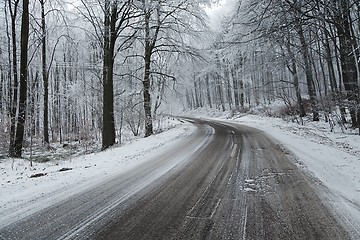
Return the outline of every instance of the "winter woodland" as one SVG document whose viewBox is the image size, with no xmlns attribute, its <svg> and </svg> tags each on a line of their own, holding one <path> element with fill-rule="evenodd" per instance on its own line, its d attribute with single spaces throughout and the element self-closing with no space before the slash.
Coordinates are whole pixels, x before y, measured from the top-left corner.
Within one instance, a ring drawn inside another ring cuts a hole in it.
<svg viewBox="0 0 360 240">
<path fill-rule="evenodd" d="M 360 60 L 360 0 L 283 0 L 279 1 L 233 0 L 226 14 L 217 19 L 217 28 L 212 27 L 205 10 L 216 6 L 225 1 L 207 0 L 192 1 L 182 0 L 79 0 L 75 1 L 59 0 L 1 0 L 0 5 L 0 122 L 0 155 L 19 157 L 37 146 L 51 151 L 56 144 L 68 145 L 75 142 L 104 150 L 116 144 L 120 144 L 125 134 L 146 137 L 162 130 L 162 118 L 191 109 L 211 108 L 223 111 L 246 113 L 257 107 L 281 100 L 284 106 L 282 110 L 275 113 L 271 109 L 264 107 L 268 114 L 280 117 L 288 117 L 302 125 L 304 117 L 310 116 L 312 121 L 327 121 L 331 129 L 335 124 L 345 128 L 360 128 L 360 96 L 359 92 Z"/>
</svg>

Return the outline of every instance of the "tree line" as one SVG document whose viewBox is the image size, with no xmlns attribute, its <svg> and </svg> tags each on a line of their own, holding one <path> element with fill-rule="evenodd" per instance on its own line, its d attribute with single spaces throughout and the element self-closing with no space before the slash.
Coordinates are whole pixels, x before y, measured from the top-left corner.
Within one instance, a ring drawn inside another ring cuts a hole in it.
<svg viewBox="0 0 360 240">
<path fill-rule="evenodd" d="M 323 119 L 331 122 L 335 117 L 341 124 L 350 123 L 354 129 L 360 126 L 359 62 L 360 5 L 358 0 L 307 0 L 259 1 L 251 0 L 235 1 L 233 13 L 223 19 L 221 31 L 217 34 L 208 30 L 204 7 L 214 2 L 210 0 L 187 1 L 183 0 L 82 0 L 71 3 L 60 0 L 38 0 L 30 2 L 23 0 L 4 0 L 1 4 L 0 53 L 0 134 L 2 145 L 7 145 L 10 157 L 21 157 L 23 147 L 30 144 L 29 139 L 50 148 L 50 143 L 80 140 L 92 142 L 100 141 L 103 150 L 122 140 L 125 129 L 136 135 L 151 136 L 156 130 L 158 116 L 170 105 L 178 105 L 181 109 L 207 107 L 228 110 L 247 111 L 251 107 L 272 103 L 280 98 L 288 107 L 288 112 L 301 119 L 309 114 L 314 122 Z"/>
<path fill-rule="evenodd" d="M 301 117 L 311 114 L 312 120 L 317 122 L 322 115 L 327 121 L 335 115 L 341 123 L 350 123 L 354 129 L 360 126 L 359 66 L 360 60 L 360 2 L 356 0 L 291 0 L 275 1 L 271 0 L 261 1 L 248 0 L 236 2 L 234 13 L 223 21 L 223 28 L 208 51 L 211 59 L 208 69 L 200 72 L 194 77 L 194 85 L 186 91 L 187 106 L 194 108 L 205 106 L 215 107 L 222 110 L 229 109 L 245 109 L 249 107 L 272 102 L 280 98 L 287 104 L 293 115 Z"/>
<path fill-rule="evenodd" d="M 38 0 L 29 2 L 28 0 L 5 0 L 0 7 L 3 21 L 1 22 L 0 37 L 3 44 L 0 48 L 0 121 L 2 142 L 9 145 L 8 152 L 10 157 L 21 157 L 23 148 L 31 137 L 50 149 L 50 143 L 77 140 L 101 140 L 103 150 L 121 141 L 122 129 L 127 128 L 135 135 L 139 135 L 143 129 L 145 138 L 155 133 L 154 125 L 166 95 L 174 95 L 173 85 L 178 81 L 180 71 L 174 66 L 179 62 L 189 59 L 199 58 L 200 54 L 194 40 L 206 27 L 205 14 L 202 7 L 211 1 L 161 0 L 82 0 L 71 3 L 60 0 Z"/>
</svg>

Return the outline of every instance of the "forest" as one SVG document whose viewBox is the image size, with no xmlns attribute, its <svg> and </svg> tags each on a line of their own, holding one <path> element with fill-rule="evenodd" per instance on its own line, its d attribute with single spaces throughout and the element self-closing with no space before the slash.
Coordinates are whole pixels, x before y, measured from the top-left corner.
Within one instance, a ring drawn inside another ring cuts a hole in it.
<svg viewBox="0 0 360 240">
<path fill-rule="evenodd" d="M 254 107 L 264 106 L 280 100 L 284 106 L 283 110 L 277 113 L 264 109 L 277 117 L 288 116 L 301 125 L 305 117 L 310 117 L 311 121 L 328 121 L 330 127 L 336 124 L 348 128 L 360 128 L 360 90 L 359 86 L 360 66 L 360 0 L 232 0 L 230 13 L 218 19 L 219 29 L 212 28 L 205 10 L 223 2 L 214 0 L 79 0 L 75 1 L 57 0 L 1 0 L 0 5 L 0 39 L 0 155 L 5 154 L 11 157 L 22 157 L 23 151 L 38 145 L 50 151 L 55 143 L 66 145 L 72 142 L 80 142 L 95 147 L 97 142 L 102 150 L 121 143 L 124 132 L 129 132 L 135 136 L 147 137 L 161 130 L 161 119 L 169 114 L 180 114 L 188 109 L 209 108 L 236 113 L 250 113 Z"/>
</svg>

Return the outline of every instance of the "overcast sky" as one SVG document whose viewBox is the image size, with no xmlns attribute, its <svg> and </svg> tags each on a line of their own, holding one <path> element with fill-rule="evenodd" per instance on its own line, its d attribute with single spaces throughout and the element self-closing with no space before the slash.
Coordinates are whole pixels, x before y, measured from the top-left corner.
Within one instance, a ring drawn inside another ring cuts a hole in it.
<svg viewBox="0 0 360 240">
<path fill-rule="evenodd" d="M 214 5 L 210 8 L 206 8 L 205 10 L 209 16 L 210 20 L 210 24 L 214 31 L 215 30 L 219 30 L 221 27 L 221 23 L 224 18 L 225 17 L 234 9 L 236 1 L 232 0 L 220 0 L 219 4 Z"/>
</svg>

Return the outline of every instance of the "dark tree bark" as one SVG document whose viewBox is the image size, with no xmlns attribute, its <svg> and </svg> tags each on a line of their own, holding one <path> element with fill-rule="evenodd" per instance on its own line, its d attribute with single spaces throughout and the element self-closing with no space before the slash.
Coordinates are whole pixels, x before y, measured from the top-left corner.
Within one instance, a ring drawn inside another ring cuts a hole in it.
<svg viewBox="0 0 360 240">
<path fill-rule="evenodd" d="M 114 64 L 116 53 L 122 49 L 114 49 L 121 32 L 128 27 L 129 20 L 135 16 L 130 16 L 132 0 L 122 1 L 115 1 L 105 0 L 104 9 L 104 17 L 103 52 L 103 107 L 102 148 L 103 150 L 115 144 L 116 134 L 115 130 L 114 107 L 114 91 L 113 87 L 114 75 Z M 94 26 L 95 30 L 99 26 Z"/>
<path fill-rule="evenodd" d="M 48 98 L 49 92 L 48 85 L 49 87 L 48 78 L 47 68 L 46 53 L 46 31 L 45 10 L 45 4 L 46 0 L 38 0 L 40 1 L 41 9 L 41 16 L 42 44 L 42 73 L 44 92 L 44 99 L 43 118 L 44 116 L 43 125 L 43 139 L 45 144 L 48 145 L 49 143 L 49 128 L 48 105 Z"/>
<path fill-rule="evenodd" d="M 116 5 L 111 4 L 109 0 L 105 0 L 104 21 L 104 36 L 103 49 L 104 53 L 103 68 L 103 117 L 102 140 L 102 149 L 105 149 L 115 144 L 115 127 L 114 118 L 113 87 L 113 76 L 114 54 L 115 37 L 113 40 L 116 21 L 114 14 L 110 14 L 115 10 L 116 11 Z"/>
<path fill-rule="evenodd" d="M 337 29 L 339 41 L 340 49 L 340 57 L 342 73 L 342 78 L 348 101 L 350 102 L 350 113 L 353 127 L 359 126 L 360 120 L 358 119 L 359 103 L 359 90 L 357 69 L 357 65 L 353 43 L 353 37 L 351 33 L 350 21 L 349 16 L 350 16 L 348 3 L 347 0 L 339 0 L 340 9 L 339 10 L 339 15 L 337 16 L 337 20 L 335 24 Z"/>
<path fill-rule="evenodd" d="M 13 8 L 12 7 L 11 0 L 8 0 L 9 9 L 10 13 L 11 21 L 11 30 L 12 52 L 12 64 L 13 84 L 12 89 L 10 92 L 10 101 L 11 99 L 10 106 L 10 135 L 9 156 L 15 156 L 15 149 L 16 127 L 16 118 L 18 99 L 18 73 L 17 52 L 16 29 L 16 21 L 18 5 L 20 1 L 19 0 L 15 0 Z"/>
<path fill-rule="evenodd" d="M 310 97 L 310 102 L 312 110 L 313 116 L 313 121 L 319 121 L 319 117 L 317 101 L 316 93 L 314 83 L 313 74 L 311 64 L 311 60 L 308 45 L 305 38 L 304 33 L 302 26 L 299 23 L 297 26 L 297 32 L 299 36 L 301 45 L 301 50 L 303 55 L 305 71 L 307 85 L 309 97 Z"/>
<path fill-rule="evenodd" d="M 144 61 L 144 66 L 143 89 L 144 108 L 145 114 L 145 138 L 153 134 L 153 129 L 151 104 L 150 85 L 150 81 L 151 59 L 152 55 L 160 28 L 160 18 L 158 21 L 154 35 L 151 40 L 150 31 L 150 27 L 151 9 L 149 9 L 149 6 L 146 6 L 146 2 L 147 1 L 143 0 L 144 13 L 145 33 L 145 38 Z M 161 11 L 158 8 L 157 11 Z"/>
<path fill-rule="evenodd" d="M 27 93 L 28 64 L 28 50 L 29 28 L 29 0 L 23 0 L 23 8 L 21 28 L 21 45 L 20 68 L 20 81 L 19 88 L 20 86 L 19 93 L 19 109 L 17 125 L 16 129 L 15 146 L 14 157 L 21 157 L 23 144 L 24 134 L 26 115 Z"/>
<path fill-rule="evenodd" d="M 151 44 L 147 41 L 146 40 L 145 49 L 145 55 L 144 59 L 145 63 L 144 68 L 143 89 L 144 106 L 145 116 L 145 137 L 147 137 L 153 134 L 153 127 L 152 118 L 151 105 L 150 84 L 150 76 L 151 62 L 152 48 Z"/>
<path fill-rule="evenodd" d="M 241 80 L 239 81 L 240 93 L 240 105 L 243 109 L 245 106 L 245 91 L 244 84 L 243 80 Z"/>
</svg>

